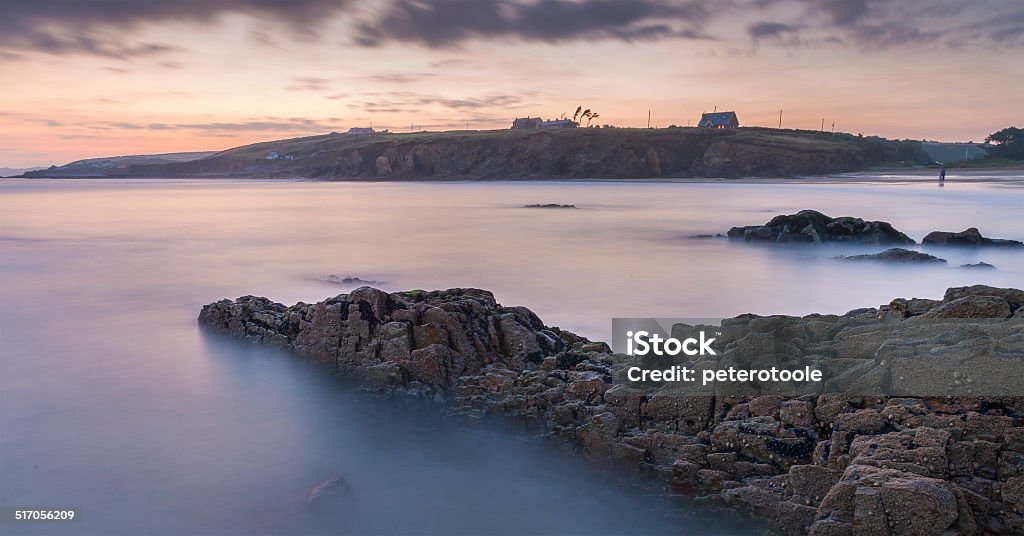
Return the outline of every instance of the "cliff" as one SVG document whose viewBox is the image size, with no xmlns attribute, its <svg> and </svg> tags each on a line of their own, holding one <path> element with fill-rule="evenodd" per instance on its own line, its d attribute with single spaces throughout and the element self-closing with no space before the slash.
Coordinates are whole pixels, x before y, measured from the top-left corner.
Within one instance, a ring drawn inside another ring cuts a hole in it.
<svg viewBox="0 0 1024 536">
<path fill-rule="evenodd" d="M 592 178 L 615 179 L 638 179 L 691 177 L 785 177 L 850 172 L 906 155 L 919 157 L 920 145 L 914 143 L 803 131 L 782 131 L 767 129 L 710 130 L 693 128 L 639 129 L 592 129 L 511 131 L 473 131 L 397 134 L 333 134 L 260 143 L 235 148 L 192 161 L 133 165 L 104 170 L 89 169 L 90 173 L 111 177 L 220 177 L 324 179 L 328 180 L 571 179 Z M 75 171 L 56 168 L 26 174 L 31 177 L 68 176 Z"/>
<path fill-rule="evenodd" d="M 949 289 L 941 300 L 897 299 L 884 306 L 837 315 L 738 317 L 722 322 L 724 361 L 738 365 L 811 359 L 816 367 L 840 370 L 823 391 L 806 394 L 738 394 L 728 389 L 708 396 L 680 396 L 669 389 L 642 393 L 615 381 L 627 357 L 611 353 L 608 346 L 547 325 L 526 308 L 500 306 L 489 292 L 471 289 L 390 294 L 367 287 L 314 304 L 283 305 L 252 296 L 208 304 L 198 316 L 202 326 L 251 342 L 283 348 L 325 363 L 373 388 L 418 394 L 446 403 L 451 414 L 470 421 L 491 416 L 516 420 L 541 437 L 568 441 L 593 459 L 662 477 L 671 491 L 722 501 L 770 518 L 787 535 L 881 534 L 1021 534 L 1024 530 L 1024 396 L 970 396 L 981 388 L 960 370 L 944 368 L 971 354 L 996 365 L 1007 392 L 1015 392 L 1024 344 L 1019 323 L 1024 321 L 1024 291 L 978 286 Z M 897 396 L 839 395 L 829 387 L 923 390 L 939 387 L 946 395 Z M 901 369 L 912 356 L 935 368 L 931 381 Z"/>
</svg>

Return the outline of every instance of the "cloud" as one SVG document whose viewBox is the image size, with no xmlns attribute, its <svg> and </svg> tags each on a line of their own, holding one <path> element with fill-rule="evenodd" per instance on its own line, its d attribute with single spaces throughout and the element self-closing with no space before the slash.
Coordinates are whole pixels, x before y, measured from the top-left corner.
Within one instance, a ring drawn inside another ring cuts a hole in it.
<svg viewBox="0 0 1024 536">
<path fill-rule="evenodd" d="M 367 78 L 373 81 L 391 84 L 399 84 L 403 85 L 418 82 L 428 78 L 438 77 L 438 73 L 383 73 L 368 76 Z"/>
<path fill-rule="evenodd" d="M 108 121 L 91 123 L 83 126 L 93 130 L 131 130 L 136 131 L 145 130 L 152 131 L 181 130 L 202 131 L 206 133 L 222 133 L 256 131 L 285 132 L 325 132 L 336 129 L 337 118 L 312 119 L 299 117 L 295 118 L 286 118 L 267 117 L 263 118 L 251 118 L 239 121 L 192 122 L 182 123 L 155 123 L 115 121 Z"/>
<path fill-rule="evenodd" d="M 800 30 L 800 27 L 795 25 L 773 22 L 766 22 L 762 21 L 751 25 L 747 29 L 748 34 L 755 40 L 759 39 L 772 38 Z"/>
<path fill-rule="evenodd" d="M 290 91 L 323 91 L 329 89 L 329 85 L 332 80 L 316 77 L 297 77 L 293 79 L 294 84 L 285 87 L 285 90 Z"/>
<path fill-rule="evenodd" d="M 532 96 L 532 93 L 508 94 L 490 94 L 477 97 L 454 98 L 436 95 L 427 95 L 411 92 L 395 92 L 371 93 L 364 94 L 372 99 L 349 103 L 348 107 L 371 113 L 413 113 L 422 112 L 424 107 L 437 106 L 451 110 L 467 111 L 503 108 L 524 104 L 524 97 Z M 344 96 L 334 96 L 340 99 Z"/>
<path fill-rule="evenodd" d="M 184 22 L 206 24 L 225 14 L 244 14 L 282 24 L 295 35 L 310 36 L 327 20 L 349 8 L 347 0 L 143 0 L 3 0 L 0 6 L 0 47 L 10 50 L 35 51 L 58 55 L 71 54 L 85 54 L 124 59 L 167 52 L 178 48 L 164 43 L 129 43 L 124 36 L 142 25 L 169 22 Z"/>
<path fill-rule="evenodd" d="M 875 0 L 757 0 L 752 6 L 755 12 L 779 14 L 783 12 L 792 14 L 790 20 L 761 21 L 747 27 L 747 35 L 756 46 L 762 39 L 784 47 L 852 46 L 867 52 L 900 48 L 945 46 L 952 49 L 970 46 L 1000 50 L 1024 46 L 1024 6 L 1012 0 L 981 0 L 972 4 L 954 0 L 901 0 L 897 2 L 883 2 Z"/>
<path fill-rule="evenodd" d="M 391 42 L 411 43 L 434 48 L 453 47 L 474 39 L 508 38 L 553 43 L 575 40 L 648 40 L 671 37 L 684 38 L 706 37 L 699 29 L 701 23 L 707 20 L 710 12 L 699 2 L 658 2 L 651 0 L 547 0 L 502 3 L 473 0 L 398 0 L 375 17 L 356 24 L 356 43 L 365 46 L 377 46 Z"/>
</svg>

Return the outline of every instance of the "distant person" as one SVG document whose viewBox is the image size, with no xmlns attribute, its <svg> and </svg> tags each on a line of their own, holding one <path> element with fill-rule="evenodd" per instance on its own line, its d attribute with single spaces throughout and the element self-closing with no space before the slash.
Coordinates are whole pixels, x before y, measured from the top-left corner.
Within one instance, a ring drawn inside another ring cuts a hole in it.
<svg viewBox="0 0 1024 536">
<path fill-rule="evenodd" d="M 945 178 L 946 174 L 946 169 L 944 166 L 940 169 L 939 178 L 939 184 L 944 183 Z"/>
</svg>

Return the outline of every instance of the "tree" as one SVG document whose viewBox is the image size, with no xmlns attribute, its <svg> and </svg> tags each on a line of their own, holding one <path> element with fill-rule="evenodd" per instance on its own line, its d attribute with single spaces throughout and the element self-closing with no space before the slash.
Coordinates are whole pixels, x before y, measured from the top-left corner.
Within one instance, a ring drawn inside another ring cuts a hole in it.
<svg viewBox="0 0 1024 536">
<path fill-rule="evenodd" d="M 1013 127 L 1008 127 L 991 134 L 984 141 L 992 146 L 989 150 L 989 156 L 1017 160 L 1024 160 L 1024 129 Z"/>
<path fill-rule="evenodd" d="M 588 128 L 590 125 L 592 120 L 596 119 L 600 117 L 599 113 L 593 113 L 593 114 L 589 116 L 587 124 Z"/>
<path fill-rule="evenodd" d="M 578 106 L 573 116 L 573 122 L 577 122 L 578 117 L 579 117 L 582 110 L 582 106 Z"/>
</svg>

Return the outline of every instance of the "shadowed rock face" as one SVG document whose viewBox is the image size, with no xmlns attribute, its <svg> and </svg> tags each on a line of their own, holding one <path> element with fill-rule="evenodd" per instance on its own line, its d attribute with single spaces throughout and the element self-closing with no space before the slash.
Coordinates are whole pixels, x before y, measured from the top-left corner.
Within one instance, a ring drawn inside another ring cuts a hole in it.
<svg viewBox="0 0 1024 536">
<path fill-rule="evenodd" d="M 860 218 L 846 217 L 833 218 L 813 210 L 802 210 L 796 214 L 777 216 L 764 225 L 734 227 L 727 232 L 730 238 L 742 239 L 748 242 L 807 243 L 819 244 L 824 243 L 850 243 L 872 245 L 913 245 L 915 241 L 886 222 L 880 221 L 866 221 Z"/>
<path fill-rule="evenodd" d="M 826 393 L 748 396 L 717 389 L 711 396 L 677 396 L 668 388 L 642 394 L 612 381 L 627 357 L 610 353 L 609 347 L 545 325 L 526 308 L 500 306 L 489 292 L 471 289 L 390 294 L 366 287 L 314 304 L 283 305 L 252 296 L 205 305 L 198 319 L 203 326 L 253 342 L 286 348 L 359 377 L 366 386 L 428 395 L 445 402 L 451 415 L 472 421 L 490 416 L 516 419 L 544 437 L 569 441 L 590 458 L 661 476 L 675 492 L 711 497 L 773 519 L 783 534 L 1024 534 L 1024 398 L 967 396 L 971 387 L 953 387 L 950 396 L 851 396 Z M 836 368 L 845 382 L 880 380 L 885 385 L 902 381 L 912 390 L 919 378 L 897 378 L 901 355 L 932 356 L 939 375 L 954 349 L 972 348 L 1008 367 L 1024 359 L 1024 316 L 1024 290 L 975 286 L 949 289 L 941 300 L 897 299 L 882 307 L 835 315 L 738 317 L 722 322 L 722 337 L 727 339 L 722 363 L 750 365 L 768 357 L 786 360 L 790 350 L 824 368 Z M 764 335 L 786 333 L 785 344 L 764 345 Z"/>
</svg>

